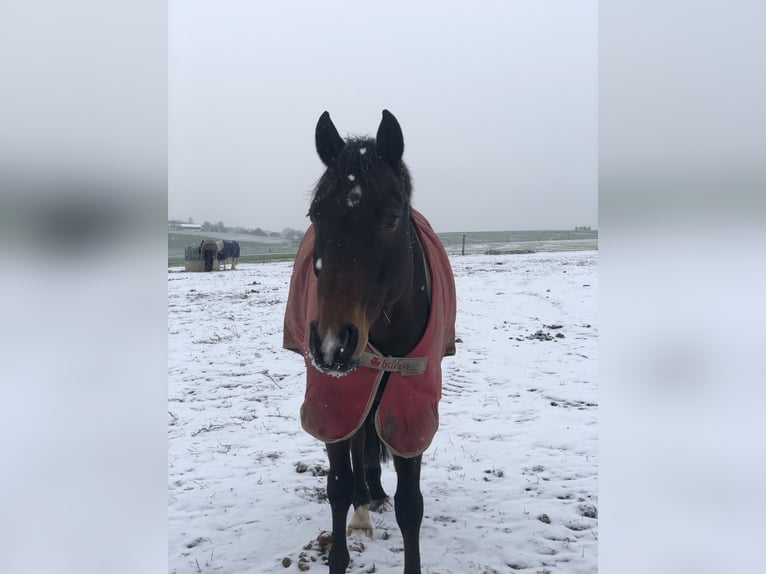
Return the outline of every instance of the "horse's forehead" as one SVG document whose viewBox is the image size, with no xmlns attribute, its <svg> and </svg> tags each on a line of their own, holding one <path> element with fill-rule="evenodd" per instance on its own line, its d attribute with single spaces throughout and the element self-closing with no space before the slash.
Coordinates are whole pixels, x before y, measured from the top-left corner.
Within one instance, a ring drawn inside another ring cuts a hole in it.
<svg viewBox="0 0 766 574">
<path fill-rule="evenodd" d="M 346 165 L 344 170 L 337 170 L 324 186 L 319 195 L 336 199 L 340 205 L 344 205 L 346 197 L 353 195 L 365 198 L 365 202 L 374 204 L 388 201 L 398 198 L 401 193 L 396 181 L 386 173 L 384 166 L 372 165 L 352 166 Z"/>
<path fill-rule="evenodd" d="M 314 201 L 313 210 L 316 216 L 326 219 L 356 219 L 360 217 L 369 217 L 382 202 L 386 201 L 386 191 L 371 183 L 360 174 L 351 172 L 343 174 L 338 174 L 330 185 L 319 191 Z"/>
</svg>

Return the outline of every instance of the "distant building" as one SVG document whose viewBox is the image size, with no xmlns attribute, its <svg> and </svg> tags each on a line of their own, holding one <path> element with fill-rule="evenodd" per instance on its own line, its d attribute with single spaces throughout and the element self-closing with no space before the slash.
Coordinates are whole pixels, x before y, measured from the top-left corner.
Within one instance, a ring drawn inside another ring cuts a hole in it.
<svg viewBox="0 0 766 574">
<path fill-rule="evenodd" d="M 201 224 L 193 223 L 185 223 L 177 221 L 168 221 L 168 231 L 189 230 L 201 230 L 202 228 Z"/>
<path fill-rule="evenodd" d="M 589 226 L 576 226 L 574 229 L 574 231 L 591 231 L 591 227 Z"/>
</svg>

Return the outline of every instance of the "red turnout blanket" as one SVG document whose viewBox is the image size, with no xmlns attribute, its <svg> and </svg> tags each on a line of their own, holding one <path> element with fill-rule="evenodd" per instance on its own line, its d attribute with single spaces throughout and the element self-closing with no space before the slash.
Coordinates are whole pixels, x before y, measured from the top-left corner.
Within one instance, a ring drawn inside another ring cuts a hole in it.
<svg viewBox="0 0 766 574">
<path fill-rule="evenodd" d="M 441 397 L 441 358 L 455 354 L 455 327 L 456 301 L 454 279 L 448 258 L 441 242 L 427 221 L 419 212 L 412 210 L 412 219 L 425 254 L 431 287 L 431 307 L 428 325 L 422 339 L 406 357 L 385 357 L 368 344 L 360 365 L 353 373 L 342 376 L 330 376 L 313 367 L 308 346 L 310 321 L 316 316 L 317 298 L 312 256 L 314 235 L 313 226 L 308 229 L 301 243 L 294 265 L 284 323 L 284 348 L 300 353 L 304 358 L 306 366 L 306 392 L 301 411 L 302 426 L 308 433 L 328 444 L 349 438 L 360 428 L 368 414 L 384 372 L 391 372 L 375 417 L 375 425 L 380 438 L 393 453 L 405 457 L 414 457 L 424 452 L 430 444 L 438 427 L 438 403 Z"/>
</svg>

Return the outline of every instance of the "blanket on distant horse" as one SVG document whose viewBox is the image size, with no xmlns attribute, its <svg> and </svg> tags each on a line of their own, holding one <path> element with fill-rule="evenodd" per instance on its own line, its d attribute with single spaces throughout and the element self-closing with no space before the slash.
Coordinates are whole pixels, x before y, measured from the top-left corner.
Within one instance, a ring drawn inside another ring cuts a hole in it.
<svg viewBox="0 0 766 574">
<path fill-rule="evenodd" d="M 369 344 L 359 367 L 351 373 L 343 376 L 330 376 L 313 367 L 308 346 L 310 321 L 316 316 L 317 300 L 316 278 L 313 271 L 313 227 L 309 227 L 301 243 L 294 265 L 284 322 L 284 348 L 300 353 L 304 357 L 306 368 L 306 392 L 301 411 L 302 427 L 310 434 L 328 444 L 351 438 L 361 426 L 369 412 L 384 372 L 389 371 L 390 375 L 375 416 L 375 425 L 380 438 L 394 454 L 409 458 L 421 454 L 429 447 L 438 427 L 438 403 L 441 397 L 441 361 L 444 356 L 455 355 L 455 328 L 456 300 L 454 280 L 449 260 L 441 242 L 427 221 L 419 212 L 412 210 L 412 219 L 425 255 L 431 290 L 431 306 L 428 324 L 421 340 L 405 358 L 384 357 Z"/>
<path fill-rule="evenodd" d="M 240 246 L 237 241 L 229 240 L 222 240 L 223 244 L 223 248 L 219 251 L 217 255 L 217 259 L 223 261 L 229 258 L 240 258 Z"/>
</svg>

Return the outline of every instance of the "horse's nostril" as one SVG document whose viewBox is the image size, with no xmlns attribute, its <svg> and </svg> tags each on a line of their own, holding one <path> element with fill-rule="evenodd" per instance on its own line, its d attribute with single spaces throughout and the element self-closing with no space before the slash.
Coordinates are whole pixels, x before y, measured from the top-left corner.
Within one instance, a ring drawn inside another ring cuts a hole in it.
<svg viewBox="0 0 766 574">
<path fill-rule="evenodd" d="M 321 342 L 318 332 L 317 325 L 316 321 L 311 321 L 310 325 L 310 329 L 309 348 L 312 355 L 316 358 L 320 356 L 320 352 Z"/>
<path fill-rule="evenodd" d="M 341 343 L 339 351 L 339 358 L 342 360 L 347 360 L 354 354 L 358 341 L 358 330 L 354 325 L 348 324 L 342 329 L 340 336 Z"/>
</svg>

